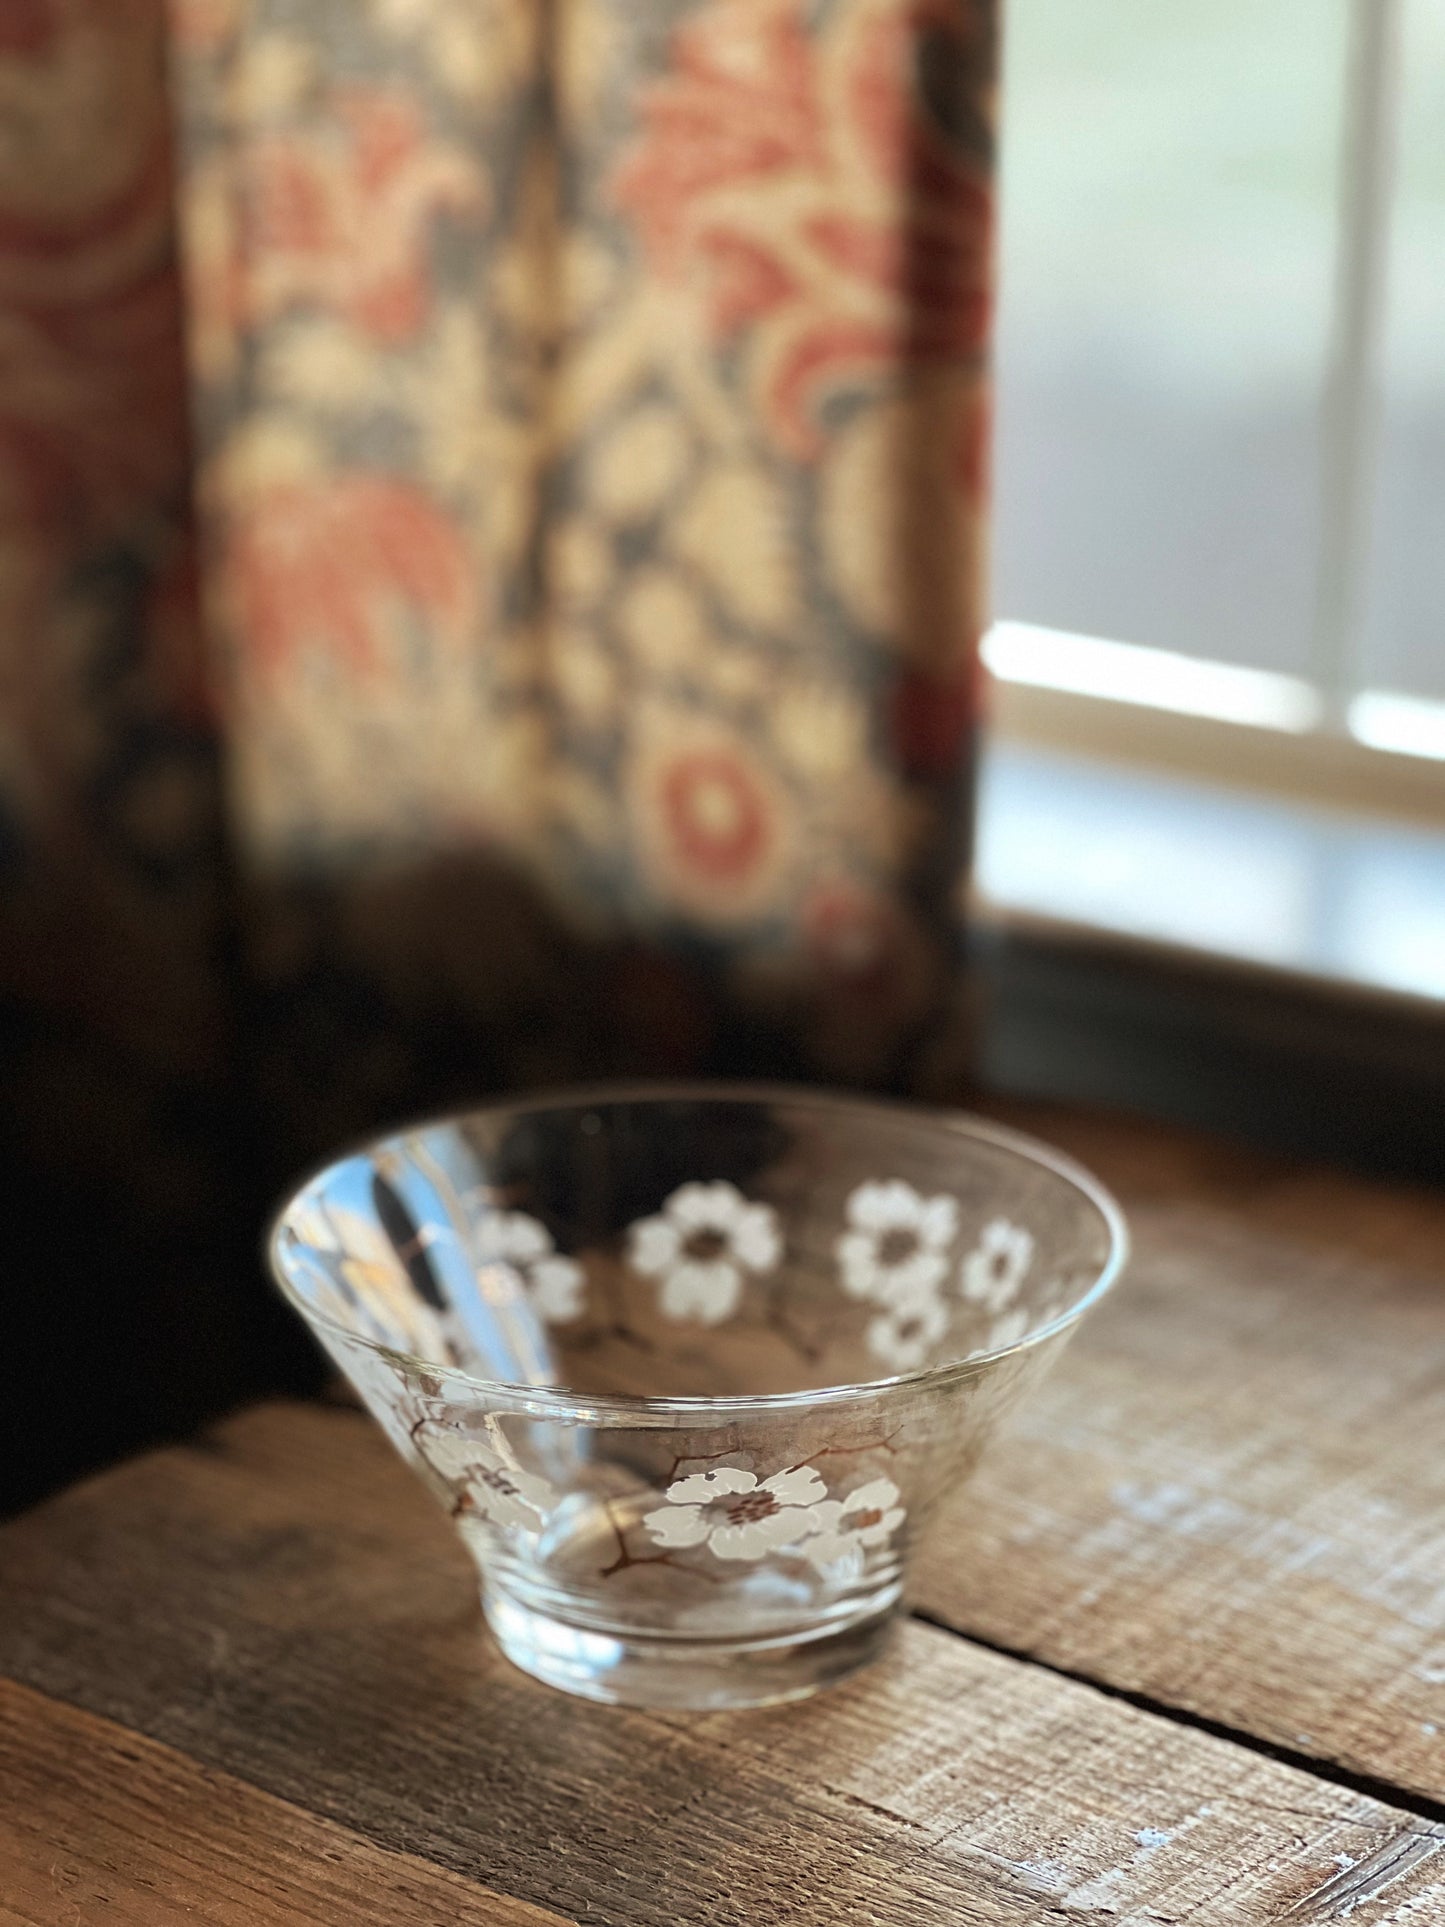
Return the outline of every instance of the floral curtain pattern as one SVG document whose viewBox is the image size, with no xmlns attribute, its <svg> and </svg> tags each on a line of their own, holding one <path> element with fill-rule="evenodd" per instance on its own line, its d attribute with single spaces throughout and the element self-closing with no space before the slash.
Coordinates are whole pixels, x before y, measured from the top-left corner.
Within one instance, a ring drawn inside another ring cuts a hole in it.
<svg viewBox="0 0 1445 1927">
<path fill-rule="evenodd" d="M 993 21 L 987 0 L 384 0 L 182 1 L 175 15 L 187 143 L 184 207 L 213 623 L 224 694 L 232 829 L 260 928 L 275 918 L 313 968 L 320 916 L 328 970 L 340 956 L 383 1001 L 399 1061 L 437 1031 L 487 1053 L 501 1082 L 616 1068 L 761 1067 L 894 1083 L 917 1074 L 920 1043 L 956 1070 L 959 890 L 966 863 L 986 476 Z M 272 1007 L 296 1000 L 281 965 Z"/>
<path fill-rule="evenodd" d="M 465 1091 L 618 1070 L 748 1068 L 944 1088 L 962 1064 L 959 948 L 984 572 L 994 24 L 987 0 L 173 0 L 16 0 L 0 16 L 0 1002 L 17 1049 L 8 1108 L 58 1157 L 95 1159 L 139 1210 L 201 1208 L 239 1132 L 283 1163 L 411 1104 Z"/>
</svg>

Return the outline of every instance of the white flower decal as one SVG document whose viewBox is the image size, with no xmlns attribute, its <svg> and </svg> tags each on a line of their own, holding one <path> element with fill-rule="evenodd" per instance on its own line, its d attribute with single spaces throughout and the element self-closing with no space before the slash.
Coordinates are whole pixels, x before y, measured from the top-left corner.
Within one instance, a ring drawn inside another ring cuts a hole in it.
<svg viewBox="0 0 1445 1927">
<path fill-rule="evenodd" d="M 788 1469 L 760 1483 L 752 1472 L 726 1467 L 684 1477 L 667 1488 L 665 1506 L 644 1515 L 642 1522 L 654 1541 L 670 1549 L 705 1545 L 721 1560 L 756 1560 L 775 1550 L 792 1547 L 818 1530 L 822 1522 L 818 1509 L 827 1502 L 827 1488 L 811 1466 Z"/>
<path fill-rule="evenodd" d="M 840 1500 L 829 1497 L 827 1487 L 812 1466 L 793 1467 L 760 1483 L 752 1473 L 728 1466 L 689 1476 L 668 1487 L 666 1505 L 642 1517 L 652 1540 L 672 1550 L 704 1546 L 722 1560 L 758 1560 L 775 1551 L 802 1556 L 834 1582 L 859 1577 L 869 1550 L 888 1543 L 906 1516 L 897 1486 L 887 1477 L 869 1481 Z"/>
<path fill-rule="evenodd" d="M 897 1486 L 886 1477 L 867 1482 L 840 1502 L 831 1500 L 813 1509 L 816 1532 L 802 1548 L 804 1555 L 820 1570 L 838 1577 L 855 1577 L 862 1571 L 866 1550 L 888 1543 L 906 1516 Z"/>
<path fill-rule="evenodd" d="M 1001 1312 L 1011 1304 L 1026 1276 L 1033 1257 L 1035 1245 L 1031 1233 L 1003 1218 L 996 1218 L 985 1226 L 975 1247 L 963 1261 L 960 1277 L 963 1296 L 990 1311 Z"/>
<path fill-rule="evenodd" d="M 576 1319 L 583 1310 L 584 1273 L 578 1263 L 557 1254 L 550 1232 L 536 1219 L 519 1212 L 489 1211 L 477 1216 L 473 1233 L 473 1253 L 479 1263 L 480 1282 L 485 1292 L 488 1269 L 497 1268 L 505 1275 L 494 1281 L 508 1298 L 519 1290 L 524 1292 L 541 1319 L 551 1325 Z"/>
<path fill-rule="evenodd" d="M 459 1486 L 470 1510 L 495 1525 L 534 1534 L 540 1531 L 558 1497 L 546 1480 L 524 1471 L 495 1421 L 487 1420 L 485 1433 L 465 1432 L 428 1418 L 412 1433 L 416 1449 L 430 1469 L 454 1489 Z"/>
<path fill-rule="evenodd" d="M 688 1182 L 668 1196 L 661 1213 L 633 1224 L 629 1236 L 629 1260 L 637 1271 L 662 1281 L 660 1305 L 666 1316 L 715 1324 L 729 1317 L 739 1303 L 745 1272 L 760 1274 L 773 1270 L 782 1250 L 775 1212 L 767 1205 L 751 1203 L 729 1182 Z"/>
<path fill-rule="evenodd" d="M 905 1181 L 868 1182 L 854 1190 L 847 1203 L 848 1228 L 835 1245 L 844 1289 L 852 1296 L 894 1306 L 913 1304 L 939 1287 L 947 1270 L 948 1252 L 958 1230 L 958 1208 L 954 1199 L 943 1194 L 926 1200 Z"/>
<path fill-rule="evenodd" d="M 867 1328 L 866 1341 L 873 1354 L 898 1373 L 919 1368 L 948 1329 L 950 1315 L 936 1293 L 922 1294 L 915 1302 L 892 1306 L 872 1320 Z"/>
</svg>

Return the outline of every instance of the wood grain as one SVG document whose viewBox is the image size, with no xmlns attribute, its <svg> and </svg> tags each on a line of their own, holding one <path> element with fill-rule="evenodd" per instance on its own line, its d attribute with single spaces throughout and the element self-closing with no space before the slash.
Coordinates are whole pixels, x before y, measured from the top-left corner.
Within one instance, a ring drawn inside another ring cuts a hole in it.
<svg viewBox="0 0 1445 1927">
<path fill-rule="evenodd" d="M 340 1927 L 558 1927 L 558 1918 L 408 1856 L 395 1854 L 126 1730 L 11 1683 L 0 1682 L 0 1922 L 6 1927 L 82 1927 L 103 1920 L 111 1927 L 177 1927 L 203 1920 L 217 1927 Z"/>
<path fill-rule="evenodd" d="M 1338 1877 L 1361 1867 L 1393 1910 L 1427 1896 L 1444 1832 L 1372 1800 L 918 1623 L 906 1624 L 894 1659 L 817 1702 L 768 1714 L 671 1720 L 572 1703 L 515 1674 L 483 1640 L 470 1571 L 459 1545 L 367 1420 L 340 1409 L 274 1407 L 242 1416 L 196 1444 L 140 1460 L 74 1490 L 0 1533 L 0 1670 L 362 1836 L 387 1855 L 407 1855 L 573 1920 L 647 1927 L 785 1922 L 810 1927 L 989 1927 L 1045 1921 L 1205 1927 L 1338 1917 Z"/>
<path fill-rule="evenodd" d="M 989 1459 L 926 1555 L 914 1595 L 932 1617 L 1011 1649 L 1440 1801 L 1445 1784 L 1445 1201 L 1425 1193 L 1325 1176 L 1178 1134 L 1033 1114 L 1026 1121 L 1065 1142 L 1117 1189 L 1132 1219 L 1136 1253 L 1128 1276 Z"/>
</svg>

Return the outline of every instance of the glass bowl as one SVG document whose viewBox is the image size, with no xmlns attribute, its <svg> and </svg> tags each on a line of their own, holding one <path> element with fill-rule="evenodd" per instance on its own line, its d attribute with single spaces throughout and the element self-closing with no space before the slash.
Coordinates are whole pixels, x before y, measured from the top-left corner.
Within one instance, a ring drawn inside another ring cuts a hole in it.
<svg viewBox="0 0 1445 1927">
<path fill-rule="evenodd" d="M 484 1108 L 398 1131 L 328 1165 L 280 1211 L 268 1247 L 277 1281 L 406 1460 L 446 1508 L 479 1566 L 485 1617 L 510 1660 L 551 1685 L 600 1700 L 673 1707 L 743 1706 L 804 1696 L 879 1653 L 904 1594 L 908 1559 L 999 1423 L 1118 1274 L 1127 1246 L 1121 1214 L 1103 1189 L 1071 1161 L 1015 1133 L 971 1117 L 782 1087 L 599 1088 Z"/>
</svg>

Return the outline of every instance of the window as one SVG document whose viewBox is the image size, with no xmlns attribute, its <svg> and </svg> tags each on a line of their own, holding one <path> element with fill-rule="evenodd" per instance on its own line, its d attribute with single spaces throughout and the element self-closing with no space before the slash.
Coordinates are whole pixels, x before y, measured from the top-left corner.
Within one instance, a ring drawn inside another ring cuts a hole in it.
<svg viewBox="0 0 1445 1927">
<path fill-rule="evenodd" d="M 995 602 L 1002 618 L 986 645 L 1004 730 L 1288 787 L 1445 817 L 1445 0 L 1007 0 Z"/>
</svg>

